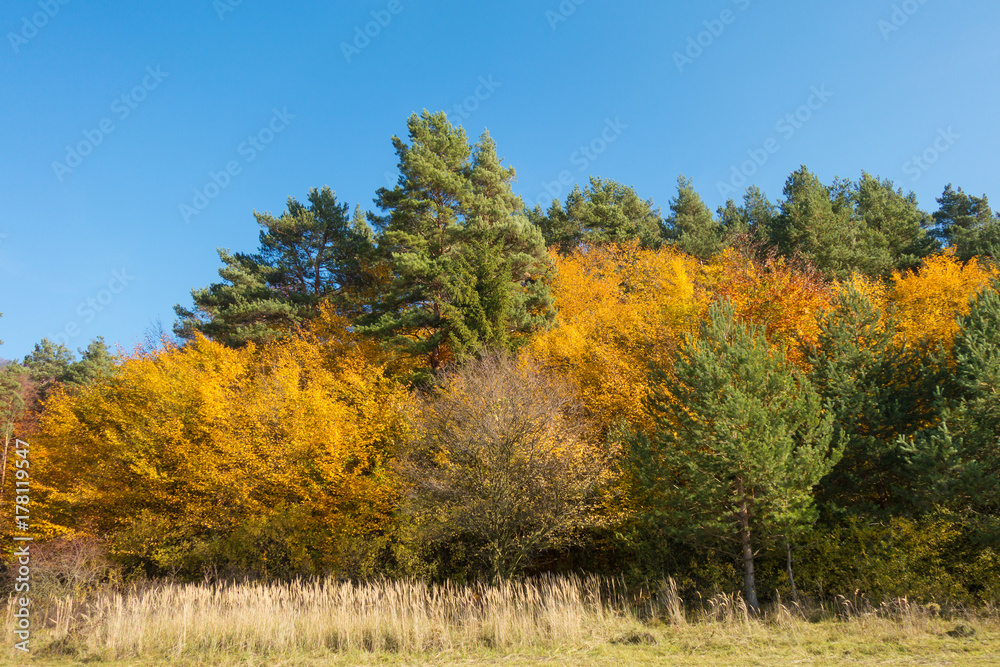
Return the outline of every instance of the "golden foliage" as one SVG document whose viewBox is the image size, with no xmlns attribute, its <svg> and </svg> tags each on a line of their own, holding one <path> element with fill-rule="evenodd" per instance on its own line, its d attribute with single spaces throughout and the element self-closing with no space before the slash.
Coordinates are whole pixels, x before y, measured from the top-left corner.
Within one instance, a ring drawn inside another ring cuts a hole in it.
<svg viewBox="0 0 1000 667">
<path fill-rule="evenodd" d="M 796 268 L 783 258 L 772 258 L 762 261 L 751 259 L 733 249 L 727 249 L 713 258 L 706 270 L 710 281 L 707 286 L 715 300 L 727 299 L 731 301 L 739 318 L 764 327 L 769 342 L 785 349 L 789 361 L 801 367 L 805 364 L 803 347 L 817 342 L 819 333 L 818 315 L 830 305 L 830 288 L 816 273 Z"/>
<path fill-rule="evenodd" d="M 224 536 L 249 523 L 293 507 L 328 536 L 326 548 L 333 549 L 336 536 L 378 529 L 387 519 L 395 504 L 396 484 L 387 464 L 402 427 L 398 414 L 405 393 L 368 360 L 366 346 L 354 343 L 346 330 L 323 341 L 311 336 L 296 337 L 260 348 L 231 349 L 200 337 L 185 347 L 127 359 L 120 372 L 73 395 L 62 393 L 49 401 L 38 440 L 48 459 L 38 472 L 47 489 L 48 510 L 54 522 L 99 532 L 144 533 L 143 522 L 159 525 L 158 543 L 118 542 L 119 555 L 151 560 L 165 567 L 175 557 L 166 551 L 172 542 Z"/>
<path fill-rule="evenodd" d="M 634 243 L 625 245 L 590 246 L 566 256 L 553 255 L 558 271 L 552 287 L 558 314 L 553 328 L 536 336 L 529 345 L 529 353 L 548 366 L 556 368 L 573 379 L 580 389 L 586 405 L 605 430 L 621 420 L 644 426 L 648 419 L 642 403 L 648 391 L 648 370 L 651 362 L 670 366 L 673 352 L 702 306 L 696 287 L 701 269 L 698 260 L 671 248 L 643 249 Z"/>
<path fill-rule="evenodd" d="M 895 307 L 898 318 L 897 342 L 901 345 L 911 347 L 926 344 L 932 347 L 950 348 L 958 329 L 957 319 L 969 312 L 973 296 L 999 274 L 997 268 L 979 263 L 975 257 L 963 264 L 955 257 L 954 248 L 926 259 L 920 269 L 903 273 L 894 272 L 886 292 L 886 298 Z"/>
</svg>

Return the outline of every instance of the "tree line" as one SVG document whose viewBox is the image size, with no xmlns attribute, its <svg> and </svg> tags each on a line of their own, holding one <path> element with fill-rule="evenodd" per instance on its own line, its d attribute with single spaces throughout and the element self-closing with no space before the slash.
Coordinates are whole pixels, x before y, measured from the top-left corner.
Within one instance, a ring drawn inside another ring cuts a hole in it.
<svg viewBox="0 0 1000 667">
<path fill-rule="evenodd" d="M 515 176 L 487 132 L 475 144 L 441 112 L 410 116 L 406 141 L 394 136 L 400 178 L 375 194 L 376 213 L 342 203 L 329 188 L 311 189 L 304 204 L 291 197 L 282 214 L 255 213 L 261 236 L 256 253 L 220 252 L 220 282 L 192 291 L 192 306 L 176 306 L 175 339 L 116 357 L 97 339 L 77 362 L 67 349 L 43 340 L 25 360 L 0 367 L 0 400 L 5 438 L 32 438 L 40 540 L 97 539 L 125 573 L 149 576 L 418 576 L 435 579 L 503 578 L 550 571 L 588 571 L 642 578 L 671 574 L 690 590 L 732 586 L 740 580 L 750 607 L 758 607 L 758 590 L 825 595 L 857 589 L 873 594 L 994 601 L 1000 582 L 998 531 L 1000 299 L 995 249 L 1000 221 L 986 200 L 947 185 L 933 214 L 919 209 L 915 196 L 870 173 L 825 185 L 804 166 L 789 176 L 779 202 L 753 187 L 712 213 L 683 176 L 665 214 L 629 187 L 596 176 L 547 208 L 528 209 L 511 188 Z"/>
</svg>

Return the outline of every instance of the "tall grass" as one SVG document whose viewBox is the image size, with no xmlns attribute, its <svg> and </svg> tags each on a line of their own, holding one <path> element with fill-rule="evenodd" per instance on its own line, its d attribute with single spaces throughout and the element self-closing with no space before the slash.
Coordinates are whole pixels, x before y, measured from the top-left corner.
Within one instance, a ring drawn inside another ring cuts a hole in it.
<svg viewBox="0 0 1000 667">
<path fill-rule="evenodd" d="M 762 638 L 776 629 L 805 633 L 811 621 L 825 619 L 840 623 L 850 632 L 927 632 L 932 624 L 940 622 L 941 610 L 899 600 L 876 606 L 861 597 L 839 600 L 830 605 L 772 604 L 764 617 L 752 617 L 740 595 L 719 595 L 685 605 L 671 579 L 644 590 L 628 590 L 617 580 L 571 576 L 489 585 L 434 585 L 417 582 L 385 581 L 360 584 L 333 580 L 267 584 L 159 584 L 135 587 L 125 592 L 98 592 L 84 598 L 70 596 L 38 604 L 32 609 L 34 653 L 108 660 L 193 657 L 270 656 L 364 652 L 415 654 L 492 650 L 511 651 L 572 647 L 585 649 L 611 643 L 654 644 L 710 624 L 713 633 L 745 641 L 756 636 Z M 12 646 L 14 598 L 8 601 L 4 633 L 7 646 Z M 996 609 L 973 614 L 978 623 L 988 616 L 995 625 Z"/>
<path fill-rule="evenodd" d="M 379 651 L 417 653 L 433 651 L 575 645 L 606 641 L 641 626 L 623 589 L 613 581 L 570 577 L 487 585 L 432 585 L 416 582 L 388 581 L 360 584 L 332 580 L 267 584 L 166 584 L 135 588 L 125 593 L 101 593 L 81 602 L 68 597 L 33 611 L 34 618 L 45 618 L 43 642 L 57 650 L 109 659 L 154 655 L 268 654 L 325 651 Z M 13 599 L 8 604 L 6 628 L 12 627 Z"/>
</svg>

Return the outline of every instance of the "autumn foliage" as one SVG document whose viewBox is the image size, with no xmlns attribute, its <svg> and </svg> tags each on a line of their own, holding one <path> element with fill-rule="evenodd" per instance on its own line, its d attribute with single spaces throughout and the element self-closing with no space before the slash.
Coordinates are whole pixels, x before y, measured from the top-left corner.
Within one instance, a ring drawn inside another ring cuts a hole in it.
<svg viewBox="0 0 1000 667">
<path fill-rule="evenodd" d="M 762 326 L 770 344 L 782 347 L 792 363 L 803 365 L 803 347 L 815 342 L 819 334 L 818 317 L 830 302 L 830 285 L 807 266 L 797 266 L 782 257 L 751 258 L 733 249 L 728 249 L 714 257 L 706 270 L 710 283 L 706 286 L 715 301 L 729 300 L 739 320 Z"/>
<path fill-rule="evenodd" d="M 903 346 L 929 345 L 949 349 L 959 328 L 958 318 L 967 314 L 977 293 L 1000 274 L 995 266 L 985 265 L 975 258 L 963 263 L 958 260 L 952 250 L 927 258 L 920 269 L 903 273 L 894 272 L 884 298 L 897 312 L 899 321 L 897 340 Z"/>
<path fill-rule="evenodd" d="M 554 256 L 558 271 L 552 287 L 558 312 L 554 327 L 535 336 L 529 347 L 530 353 L 546 365 L 557 369 L 574 380 L 579 387 L 585 403 L 605 429 L 621 421 L 638 424 L 648 423 L 642 404 L 649 391 L 648 370 L 650 364 L 668 364 L 679 343 L 695 323 L 698 312 L 703 308 L 704 295 L 698 288 L 702 270 L 698 260 L 671 248 L 643 249 L 636 244 L 584 247 L 566 256 Z"/>
<path fill-rule="evenodd" d="M 109 376 L 50 393 L 34 439 L 39 538 L 62 534 L 96 537 L 128 571 L 196 578 L 207 575 L 289 576 L 324 572 L 506 577 L 557 562 L 571 551 L 595 569 L 611 567 L 629 553 L 642 576 L 677 565 L 690 545 L 667 542 L 669 521 L 683 521 L 678 508 L 650 504 L 647 477 L 664 486 L 686 462 L 711 451 L 661 417 L 666 412 L 693 420 L 700 433 L 723 433 L 737 443 L 745 426 L 729 428 L 711 411 L 734 392 L 723 380 L 736 372 L 705 372 L 702 413 L 691 414 L 691 399 L 678 399 L 679 361 L 697 349 L 709 312 L 754 330 L 754 360 L 765 370 L 775 364 L 810 393 L 810 418 L 833 426 L 835 451 L 845 454 L 814 491 L 799 489 L 804 508 L 815 494 L 818 512 L 809 507 L 793 533 L 826 545 L 822 525 L 836 517 L 912 516 L 917 487 L 931 483 L 933 471 L 917 471 L 910 447 L 951 437 L 944 424 L 949 395 L 935 384 L 954 364 L 950 349 L 971 306 L 999 272 L 989 263 L 960 262 L 951 251 L 932 255 L 919 268 L 876 279 L 856 274 L 840 282 L 827 279 L 796 260 L 729 248 L 703 260 L 669 246 L 643 247 L 636 243 L 580 246 L 565 254 L 550 252 L 555 269 L 549 285 L 556 315 L 551 325 L 527 337 L 519 351 L 499 357 L 509 382 L 497 389 L 482 358 L 444 367 L 433 384 L 414 384 L 415 360 L 358 331 L 332 302 L 321 304 L 310 324 L 281 337 L 234 348 L 198 335 L 185 344 L 127 356 Z M 634 442 L 670 442 L 671 463 L 637 474 L 628 461 L 638 455 Z M 752 419 L 732 422 L 772 424 L 770 412 L 798 396 L 791 389 L 770 403 L 766 374 Z M 723 560 L 689 560 L 693 581 L 717 581 Z M 766 553 L 759 560 L 760 578 L 778 576 Z M 959 532 L 962 519 L 927 515 L 928 526 L 945 520 Z M 788 442 L 801 440 L 802 422 L 790 421 Z M 746 372 L 737 350 L 725 349 L 733 368 Z M 524 421 L 544 437 L 537 443 L 521 433 Z M 921 451 L 919 462 L 935 461 L 936 453 Z M 822 572 L 817 562 L 808 562 L 803 572 Z M 814 548 L 810 558 L 834 560 Z"/>
<path fill-rule="evenodd" d="M 406 394 L 363 355 L 363 349 L 339 339 L 327 344 L 312 336 L 300 336 L 264 347 L 229 348 L 201 337 L 185 347 L 128 359 L 117 374 L 75 394 L 61 393 L 48 402 L 38 446 L 45 454 L 36 473 L 47 489 L 46 507 L 52 522 L 109 538 L 114 555 L 153 572 L 183 571 L 193 573 L 208 562 L 253 570 L 257 552 L 264 575 L 279 567 L 305 573 L 338 566 L 339 545 L 355 536 L 386 528 L 398 491 L 389 463 L 394 445 L 402 436 L 399 410 Z"/>
</svg>

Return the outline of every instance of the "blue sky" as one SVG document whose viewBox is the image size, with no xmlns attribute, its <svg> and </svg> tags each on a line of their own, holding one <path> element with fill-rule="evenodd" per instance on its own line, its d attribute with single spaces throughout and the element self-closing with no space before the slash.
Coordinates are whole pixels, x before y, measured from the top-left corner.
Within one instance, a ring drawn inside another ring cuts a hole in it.
<svg viewBox="0 0 1000 667">
<path fill-rule="evenodd" d="M 846 0 L 836 3 L 748 0 L 681 2 L 563 0 L 469 2 L 413 0 L 337 2 L 238 0 L 175 0 L 169 3 L 85 2 L 81 0 L 6 0 L 0 8 L 0 334 L 0 357 L 21 358 L 44 336 L 78 349 L 99 335 L 130 350 L 157 321 L 170 331 L 175 303 L 190 304 L 190 290 L 217 280 L 217 247 L 253 252 L 258 242 L 253 210 L 280 213 L 290 195 L 304 201 L 309 188 L 329 185 L 342 201 L 372 210 L 374 191 L 397 177 L 391 136 L 405 136 L 405 121 L 412 112 L 443 109 L 475 139 L 487 127 L 506 161 L 517 169 L 516 191 L 531 203 L 595 174 L 631 185 L 666 210 L 679 174 L 686 174 L 713 211 L 743 177 L 777 200 L 787 175 L 803 162 L 828 184 L 836 176 L 857 178 L 863 169 L 913 190 L 928 211 L 947 182 L 1000 201 L 998 99 L 1000 5 L 966 0 Z"/>
</svg>

